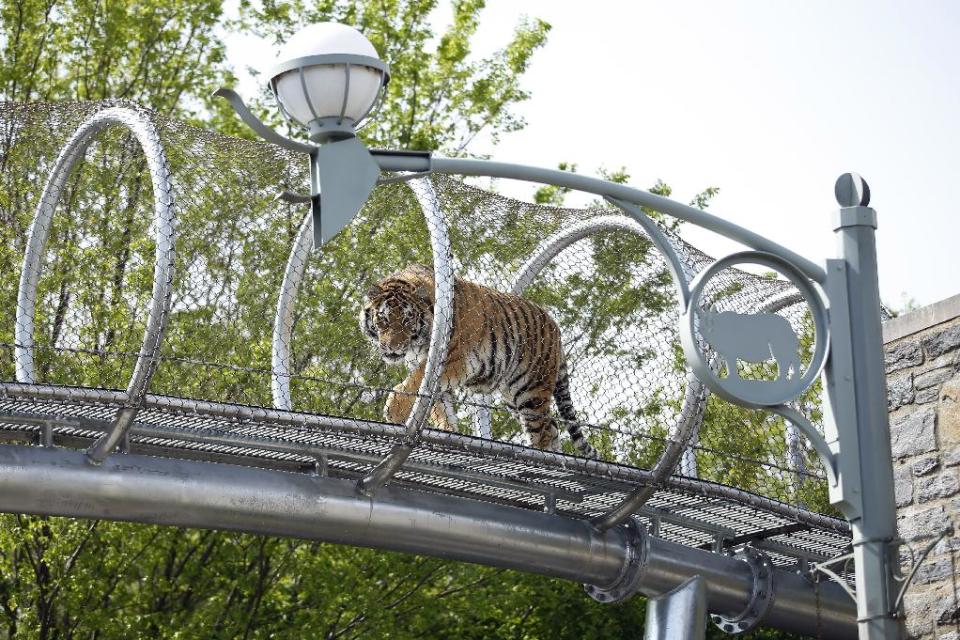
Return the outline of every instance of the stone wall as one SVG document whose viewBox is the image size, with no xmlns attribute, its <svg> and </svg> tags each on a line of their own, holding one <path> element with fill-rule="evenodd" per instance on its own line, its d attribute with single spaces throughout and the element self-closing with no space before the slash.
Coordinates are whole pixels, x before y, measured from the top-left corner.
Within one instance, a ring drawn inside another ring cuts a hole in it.
<svg viewBox="0 0 960 640">
<path fill-rule="evenodd" d="M 892 320 L 884 324 L 885 357 L 899 532 L 917 554 L 942 532 L 953 526 L 956 531 L 940 541 L 920 567 L 905 600 L 908 632 L 911 638 L 960 640 L 960 451 L 960 295 Z"/>
</svg>

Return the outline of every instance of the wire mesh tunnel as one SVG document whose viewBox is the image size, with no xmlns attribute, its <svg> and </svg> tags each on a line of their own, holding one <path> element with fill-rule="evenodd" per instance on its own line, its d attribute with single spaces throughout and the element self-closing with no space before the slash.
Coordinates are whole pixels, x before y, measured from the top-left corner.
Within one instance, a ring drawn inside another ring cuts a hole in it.
<svg viewBox="0 0 960 640">
<path fill-rule="evenodd" d="M 608 203 L 580 209 L 534 205 L 485 191 L 453 178 L 435 177 L 378 186 L 356 219 L 320 251 L 307 251 L 310 221 L 303 206 L 277 199 L 281 190 L 306 191 L 309 180 L 306 158 L 266 144 L 225 137 L 120 102 L 0 106 L 2 205 L 0 339 L 0 428 L 8 440 L 87 449 L 126 420 L 120 449 L 356 479 L 365 478 L 400 446 L 410 450 L 391 481 L 403 486 L 585 518 L 601 517 L 639 487 L 656 483 L 651 498 L 632 514 L 667 540 L 716 550 L 751 540 L 781 566 L 830 558 L 848 545 L 848 526 L 829 508 L 823 465 L 792 425 L 779 416 L 735 406 L 705 392 L 687 371 L 677 331 L 682 311 L 669 260 L 646 230 Z M 815 333 L 807 305 L 782 277 L 727 269 L 704 290 L 705 313 L 776 313 L 798 337 L 797 368 L 809 366 Z M 108 106 L 138 115 L 156 130 L 155 148 L 131 127 L 106 125 L 76 153 L 77 164 L 52 194 L 42 191 L 63 147 L 84 121 Z M 28 314 L 17 283 L 37 207 L 52 209 L 48 240 L 39 252 Z M 714 261 L 683 240 L 683 225 L 649 212 L 673 248 L 688 281 Z M 723 374 L 774 380 L 782 374 L 775 362 L 727 361 L 714 352 L 711 366 Z M 651 473 L 671 441 L 686 434 L 680 465 L 665 479 Z M 816 425 L 822 420 L 816 386 L 794 406 Z M 398 273 L 408 274 L 404 295 L 382 305 L 375 299 Z M 599 459 L 585 459 L 570 441 L 569 430 L 581 432 Z M 433 347 L 434 366 L 418 378 L 415 369 Z M 557 388 L 568 378 L 569 402 Z"/>
</svg>

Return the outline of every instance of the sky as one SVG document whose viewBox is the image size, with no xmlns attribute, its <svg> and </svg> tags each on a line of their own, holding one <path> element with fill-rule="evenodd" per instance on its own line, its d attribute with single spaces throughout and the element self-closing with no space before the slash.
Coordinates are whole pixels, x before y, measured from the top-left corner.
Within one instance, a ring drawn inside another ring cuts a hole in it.
<svg viewBox="0 0 960 640">
<path fill-rule="evenodd" d="M 896 309 L 911 299 L 922 306 L 960 293 L 960 226 L 953 191 L 960 186 L 960 1 L 924 0 L 909 3 L 884 0 L 723 0 L 632 1 L 488 0 L 475 43 L 479 56 L 501 49 L 522 16 L 542 18 L 553 26 L 547 43 L 536 55 L 523 83 L 532 98 L 515 109 L 528 121 L 525 130 L 504 135 L 496 146 L 481 138 L 470 150 L 502 161 L 551 167 L 562 161 L 577 163 L 580 174 L 625 167 L 635 187 L 649 187 L 661 179 L 673 188 L 673 197 L 685 203 L 709 185 L 721 188 L 709 211 L 777 241 L 818 263 L 837 254 L 830 219 L 837 207 L 832 188 L 838 175 L 852 170 L 868 181 L 879 222 L 877 234 L 881 298 Z M 228 54 L 236 68 L 269 66 L 266 46 L 235 36 L 228 39 Z M 686 238 L 717 258 L 740 248 L 734 243 L 686 225 Z M 499 180 L 498 191 L 529 200 L 534 186 Z M 449 19 L 449 9 L 441 8 L 432 18 L 439 28 Z"/>
</svg>

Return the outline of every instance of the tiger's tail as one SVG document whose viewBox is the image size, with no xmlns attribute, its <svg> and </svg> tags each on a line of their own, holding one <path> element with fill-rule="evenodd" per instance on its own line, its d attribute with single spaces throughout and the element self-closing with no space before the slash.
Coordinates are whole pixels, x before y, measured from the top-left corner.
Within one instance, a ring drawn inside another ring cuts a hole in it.
<svg viewBox="0 0 960 640">
<path fill-rule="evenodd" d="M 565 422 L 567 430 L 575 447 L 583 457 L 594 459 L 599 457 L 598 451 L 590 444 L 582 433 L 581 426 L 572 402 L 569 385 L 569 378 L 565 359 L 561 360 L 556 386 L 554 390 L 554 396 L 559 414 Z"/>
</svg>

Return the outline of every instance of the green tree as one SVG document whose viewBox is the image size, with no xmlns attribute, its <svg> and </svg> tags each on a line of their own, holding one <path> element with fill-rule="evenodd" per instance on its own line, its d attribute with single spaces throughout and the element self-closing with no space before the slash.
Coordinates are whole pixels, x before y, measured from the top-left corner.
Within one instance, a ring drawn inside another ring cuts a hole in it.
<svg viewBox="0 0 960 640">
<path fill-rule="evenodd" d="M 641 598 L 613 608 L 586 599 L 578 585 L 506 571 L 347 547 L 221 532 L 7 515 L 0 518 L 0 623 L 7 637 L 65 637 L 298 638 L 308 633 L 329 638 L 592 638 L 633 637 L 639 634 L 645 609 Z M 5 58 L 0 70 L 0 99 L 14 101 L 129 99 L 171 116 L 245 139 L 252 136 L 212 91 L 234 81 L 219 34 L 221 29 L 240 29 L 280 41 L 305 22 L 333 19 L 360 26 L 391 65 L 393 78 L 381 117 L 362 133 L 368 144 L 465 154 L 478 134 L 503 135 L 524 125 L 512 108 L 527 97 L 521 82 L 533 54 L 544 44 L 549 27 L 540 20 L 524 20 L 498 54 L 478 60 L 471 51 L 484 3 L 476 0 L 455 1 L 451 24 L 438 34 L 426 19 L 437 1 L 393 0 L 240 3 L 237 15 L 226 15 L 220 0 L 105 2 L 86 0 L 0 0 L 0 38 Z M 184 198 L 179 214 L 182 227 L 174 310 L 154 388 L 157 393 L 269 405 L 269 319 L 290 241 L 304 212 L 290 208 L 277 213 L 276 190 L 304 188 L 305 171 L 288 155 L 245 140 L 193 148 L 204 135 L 159 117 Z M 113 132 L 96 144 L 71 180 L 57 217 L 38 312 L 40 377 L 48 381 L 123 388 L 143 329 L 137 314 L 150 288 L 151 262 L 149 175 L 137 147 L 127 134 Z M 400 374 L 375 361 L 355 327 L 355 311 L 366 284 L 401 264 L 428 260 L 422 216 L 406 189 L 380 188 L 358 219 L 311 262 L 296 323 L 295 395 L 304 408 L 376 418 L 383 397 L 362 401 L 366 389 L 343 383 L 345 372 L 364 371 L 367 386 L 390 388 Z M 630 238 L 591 245 L 601 279 L 574 279 L 530 292 L 583 332 L 582 350 L 594 356 L 617 355 L 609 335 L 670 304 L 669 283 L 651 264 L 650 242 Z M 60 122 L 55 109 L 24 110 L 19 131 L 0 131 L 0 270 L 16 274 L 42 179 L 62 141 L 93 105 L 78 105 Z M 478 218 L 473 194 L 465 190 L 450 195 L 453 240 L 466 267 L 519 266 L 540 239 L 568 219 L 547 206 L 533 219 L 510 210 Z M 0 288 L 0 343 L 12 343 L 14 288 Z M 658 276 L 637 285 L 622 268 L 623 255 Z M 264 119 L 283 127 L 262 95 L 252 101 Z M 0 372 L 9 380 L 13 355 L 0 349 Z M 654 415 L 665 398 L 652 401 L 639 418 Z M 546 194 L 544 204 L 561 204 L 562 190 Z M 580 307 L 590 304 L 601 312 L 583 319 Z M 197 364 L 183 357 L 218 362 L 218 367 Z M 610 178 L 626 181 L 623 170 Z"/>
</svg>

